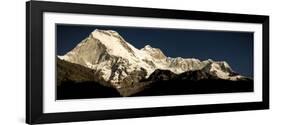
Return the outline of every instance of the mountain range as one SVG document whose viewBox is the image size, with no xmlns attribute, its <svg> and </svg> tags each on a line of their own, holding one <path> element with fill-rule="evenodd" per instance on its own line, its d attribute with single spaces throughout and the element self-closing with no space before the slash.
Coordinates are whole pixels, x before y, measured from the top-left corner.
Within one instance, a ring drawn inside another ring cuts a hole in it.
<svg viewBox="0 0 281 125">
<path fill-rule="evenodd" d="M 227 62 L 223 61 L 214 61 L 210 59 L 202 61 L 198 59 L 177 57 L 176 58 L 168 57 L 158 48 L 154 48 L 149 45 L 147 45 L 140 49 L 136 48 L 128 42 L 118 33 L 112 30 L 104 30 L 96 29 L 91 33 L 75 47 L 64 55 L 57 56 L 57 85 L 60 86 L 67 82 L 67 83 L 71 82 L 79 84 L 84 82 L 91 83 L 91 82 L 117 91 L 122 96 L 132 96 L 148 89 L 155 85 L 161 86 L 161 82 L 173 81 L 172 86 L 177 86 L 176 81 L 185 81 L 184 85 L 191 82 L 206 81 L 206 80 L 227 81 L 232 83 L 239 82 L 252 82 L 252 79 L 241 75 L 233 71 Z"/>
</svg>

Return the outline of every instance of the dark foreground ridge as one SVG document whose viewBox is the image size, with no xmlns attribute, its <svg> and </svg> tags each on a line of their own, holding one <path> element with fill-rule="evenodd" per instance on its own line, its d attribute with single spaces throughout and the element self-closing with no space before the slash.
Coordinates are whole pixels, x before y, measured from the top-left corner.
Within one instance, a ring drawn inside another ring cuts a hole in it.
<svg viewBox="0 0 281 125">
<path fill-rule="evenodd" d="M 253 92 L 253 81 L 242 81 L 238 82 L 221 80 L 212 80 L 190 81 L 180 81 L 174 80 L 176 81 L 166 81 L 156 82 L 149 85 L 142 91 L 130 96 L 151 96 L 172 95 L 195 94 L 200 94 L 221 93 L 244 92 Z M 118 92 L 118 91 L 113 88 L 100 85 L 99 83 L 93 82 L 73 83 L 75 82 L 65 82 L 57 87 L 57 99 L 61 100 L 62 99 L 75 99 L 98 98 L 121 97 L 122 97 Z"/>
<path fill-rule="evenodd" d="M 197 81 L 187 80 L 171 80 L 167 81 L 161 81 L 155 82 L 146 87 L 147 88 L 140 92 L 132 96 L 148 96 L 173 95 L 194 94 L 204 94 L 219 93 L 223 93 L 244 92 L 252 92 L 253 90 L 253 81 L 239 81 L 219 80 L 201 80 Z"/>
<path fill-rule="evenodd" d="M 98 83 L 94 82 L 87 82 L 75 83 L 72 81 L 68 81 L 70 82 L 64 82 L 59 86 L 57 88 L 57 98 L 58 100 L 67 99 L 79 99 L 96 98 L 100 98 L 117 97 L 121 97 L 117 90 L 114 89 L 114 88 L 103 86 Z"/>
</svg>

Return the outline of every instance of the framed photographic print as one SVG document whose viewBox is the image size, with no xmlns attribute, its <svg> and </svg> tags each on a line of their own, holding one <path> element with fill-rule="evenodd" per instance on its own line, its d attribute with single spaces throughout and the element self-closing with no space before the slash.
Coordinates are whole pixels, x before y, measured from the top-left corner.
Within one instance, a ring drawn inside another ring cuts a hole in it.
<svg viewBox="0 0 281 125">
<path fill-rule="evenodd" d="M 26 54 L 27 58 L 26 69 L 26 122 L 30 124 L 81 121 L 160 116 L 219 112 L 267 109 L 269 108 L 269 16 L 191 11 L 160 9 L 128 7 L 82 4 L 34 1 L 30 1 L 26 3 L 26 22 Z"/>
</svg>

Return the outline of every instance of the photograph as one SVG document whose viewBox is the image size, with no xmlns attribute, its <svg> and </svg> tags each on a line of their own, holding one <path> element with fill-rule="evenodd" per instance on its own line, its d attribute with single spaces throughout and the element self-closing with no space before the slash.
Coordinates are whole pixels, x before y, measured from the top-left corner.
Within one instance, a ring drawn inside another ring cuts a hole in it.
<svg viewBox="0 0 281 125">
<path fill-rule="evenodd" d="M 153 27 L 135 27 L 103 25 L 92 25 L 62 24 L 58 23 L 55 25 L 56 43 L 56 100 L 103 98 L 155 96 L 202 94 L 224 93 L 247 92 L 254 92 L 253 60 L 254 46 L 254 32 L 247 32 L 212 30 L 184 29 Z"/>
<path fill-rule="evenodd" d="M 230 112 L 254 110 L 265 110 L 270 108 L 269 87 L 269 15 L 248 14 L 190 10 L 120 6 L 42 1 L 27 1 L 26 6 L 26 106 L 26 124 L 38 124 L 85 121 L 119 119 L 192 114 Z"/>
</svg>

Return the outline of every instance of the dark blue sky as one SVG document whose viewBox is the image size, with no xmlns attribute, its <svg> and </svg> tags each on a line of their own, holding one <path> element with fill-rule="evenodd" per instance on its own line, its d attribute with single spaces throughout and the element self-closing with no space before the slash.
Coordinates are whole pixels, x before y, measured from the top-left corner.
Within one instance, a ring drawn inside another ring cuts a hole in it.
<svg viewBox="0 0 281 125">
<path fill-rule="evenodd" d="M 129 27 L 101 26 L 75 25 L 71 25 L 57 24 L 56 28 L 57 44 L 57 54 L 62 55 L 74 48 L 75 46 L 85 38 L 88 37 L 91 32 L 96 29 L 110 30 L 114 30 L 118 32 L 125 40 L 133 45 L 137 48 L 142 48 L 146 45 L 151 45 L 152 47 L 159 48 L 163 51 L 166 56 L 174 57 L 193 58 L 197 58 L 201 60 L 212 59 L 216 61 L 221 61 L 223 60 L 228 62 L 234 71 L 244 75 L 252 77 L 253 75 L 253 33 L 247 32 L 240 32 L 218 31 L 194 30 L 171 29 L 157 28 Z"/>
</svg>

